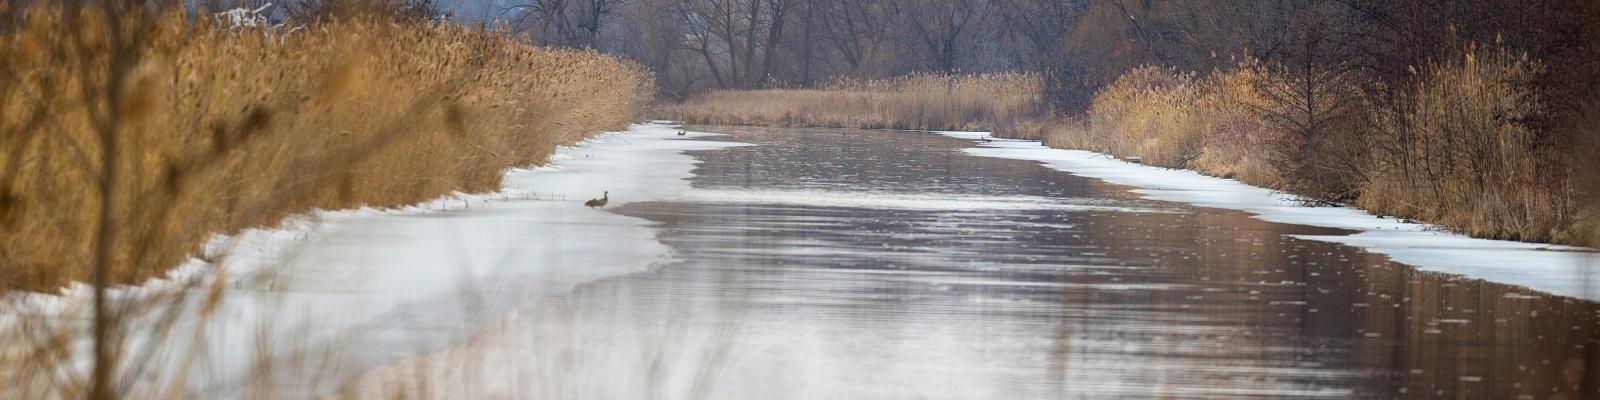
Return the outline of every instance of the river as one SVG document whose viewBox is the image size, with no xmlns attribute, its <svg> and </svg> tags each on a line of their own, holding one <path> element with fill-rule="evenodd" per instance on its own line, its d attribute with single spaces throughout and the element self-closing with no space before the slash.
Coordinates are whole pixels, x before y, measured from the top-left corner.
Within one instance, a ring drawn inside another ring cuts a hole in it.
<svg viewBox="0 0 1600 400">
<path fill-rule="evenodd" d="M 390 371 L 392 390 L 448 390 L 455 395 L 551 398 L 1404 398 L 1587 398 L 1600 394 L 1596 304 L 1507 285 L 1418 270 L 1357 248 L 1294 237 L 1344 235 L 1354 232 L 1261 221 L 1247 213 L 1142 199 L 1127 188 L 1046 168 L 1036 163 L 967 155 L 974 142 L 925 133 L 828 129 L 703 128 L 731 134 L 706 140 L 756 144 L 689 152 L 697 160 L 688 191 L 664 199 L 630 203 L 608 211 L 651 221 L 675 261 L 644 272 L 593 282 L 516 314 L 504 327 L 459 350 L 475 361 L 432 359 L 456 368 L 470 363 L 481 377 L 448 375 L 454 384 L 399 388 L 391 377 L 420 375 Z"/>
</svg>

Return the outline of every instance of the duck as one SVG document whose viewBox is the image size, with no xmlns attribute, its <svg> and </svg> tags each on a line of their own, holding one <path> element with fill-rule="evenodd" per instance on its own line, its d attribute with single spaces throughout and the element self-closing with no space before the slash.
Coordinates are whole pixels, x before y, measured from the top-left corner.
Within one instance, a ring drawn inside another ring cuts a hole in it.
<svg viewBox="0 0 1600 400">
<path fill-rule="evenodd" d="M 687 131 L 681 130 L 677 132 L 678 137 L 679 136 L 686 136 L 686 132 Z"/>
<path fill-rule="evenodd" d="M 598 199 L 593 199 L 589 200 L 584 203 L 586 207 L 597 208 L 602 208 L 608 203 L 609 199 L 609 193 L 610 192 L 606 191 L 603 197 Z"/>
<path fill-rule="evenodd" d="M 980 136 L 980 141 L 984 143 L 988 143 L 992 142 L 992 139 L 988 136 Z"/>
</svg>

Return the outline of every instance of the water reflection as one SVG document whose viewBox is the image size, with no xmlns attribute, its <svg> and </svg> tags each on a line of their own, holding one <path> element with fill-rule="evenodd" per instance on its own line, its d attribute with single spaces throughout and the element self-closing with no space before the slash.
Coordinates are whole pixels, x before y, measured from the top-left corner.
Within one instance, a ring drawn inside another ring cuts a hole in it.
<svg viewBox="0 0 1600 400">
<path fill-rule="evenodd" d="M 1219 398 L 1586 398 L 1597 393 L 1596 305 L 1498 285 L 1421 272 L 1342 245 L 1292 239 L 1291 234 L 1330 235 L 1341 231 L 1261 222 L 1240 213 L 1141 200 L 1124 189 L 1023 162 L 963 155 L 967 142 L 924 134 L 862 131 L 726 128 L 754 146 L 701 152 L 692 193 L 667 201 L 631 204 L 615 211 L 659 222 L 660 236 L 682 262 L 655 271 L 589 285 L 570 297 L 531 310 L 505 334 L 534 354 L 521 358 L 539 372 L 525 384 L 548 397 L 623 398 L 1021 398 L 1104 397 Z"/>
</svg>

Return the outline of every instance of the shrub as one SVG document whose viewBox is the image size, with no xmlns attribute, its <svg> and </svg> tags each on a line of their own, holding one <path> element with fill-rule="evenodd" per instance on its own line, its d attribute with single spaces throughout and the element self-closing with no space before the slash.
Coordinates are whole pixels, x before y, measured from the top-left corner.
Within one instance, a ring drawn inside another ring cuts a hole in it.
<svg viewBox="0 0 1600 400">
<path fill-rule="evenodd" d="M 1310 202 L 1337 203 L 1352 201 L 1358 196 L 1367 161 L 1367 149 L 1364 121 L 1362 78 L 1346 67 L 1309 64 L 1294 65 L 1272 64 L 1264 67 L 1256 92 L 1263 101 L 1257 111 L 1257 117 L 1277 133 L 1268 144 L 1264 154 L 1273 166 L 1279 182 L 1278 188 L 1298 194 Z"/>
</svg>

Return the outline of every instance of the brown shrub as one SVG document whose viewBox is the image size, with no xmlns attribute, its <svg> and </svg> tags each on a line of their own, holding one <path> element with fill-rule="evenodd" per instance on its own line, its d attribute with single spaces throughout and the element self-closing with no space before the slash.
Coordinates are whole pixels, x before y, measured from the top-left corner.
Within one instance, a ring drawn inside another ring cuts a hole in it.
<svg viewBox="0 0 1600 400">
<path fill-rule="evenodd" d="M 1297 194 L 1311 202 L 1324 203 L 1338 203 L 1352 201 L 1358 196 L 1368 160 L 1364 121 L 1362 77 L 1346 67 L 1309 64 L 1292 65 L 1275 64 L 1265 66 L 1263 74 L 1257 85 L 1257 95 L 1263 100 L 1255 115 L 1277 133 L 1267 145 L 1264 155 L 1270 162 L 1279 178 L 1277 188 Z"/>
<path fill-rule="evenodd" d="M 533 49 L 501 35 L 452 26 L 360 19 L 314 25 L 295 31 L 225 30 L 187 23 L 180 14 L 166 15 L 135 44 L 136 54 L 111 59 L 103 13 L 83 11 L 77 25 L 65 24 L 60 10 L 34 10 L 20 29 L 0 38 L 0 127 L 0 289 L 48 290 L 88 276 L 101 202 L 101 159 L 115 160 L 116 172 L 109 181 L 112 282 L 136 282 L 178 264 L 211 235 L 275 224 L 284 217 L 314 209 L 404 205 L 458 191 L 497 190 L 503 168 L 542 162 L 558 143 L 570 143 L 595 132 L 624 128 L 648 89 L 649 74 L 630 63 L 592 53 Z M 117 154 L 104 155 L 100 133 L 109 126 L 118 139 Z M 111 67 L 133 59 L 123 75 Z"/>
</svg>

